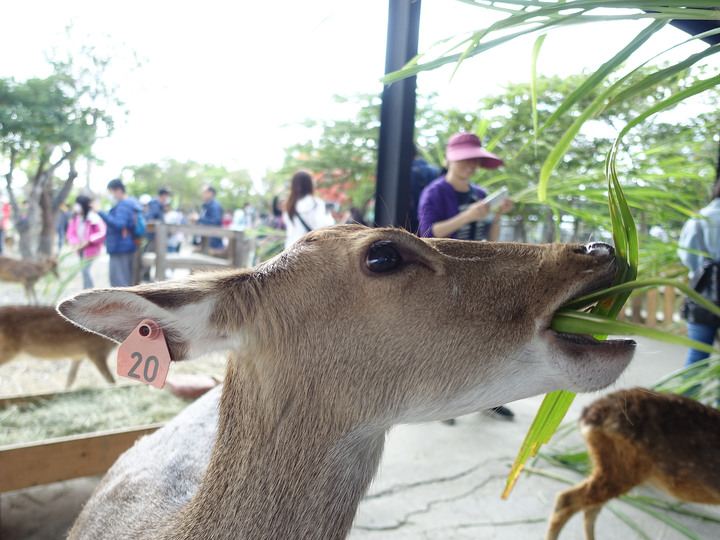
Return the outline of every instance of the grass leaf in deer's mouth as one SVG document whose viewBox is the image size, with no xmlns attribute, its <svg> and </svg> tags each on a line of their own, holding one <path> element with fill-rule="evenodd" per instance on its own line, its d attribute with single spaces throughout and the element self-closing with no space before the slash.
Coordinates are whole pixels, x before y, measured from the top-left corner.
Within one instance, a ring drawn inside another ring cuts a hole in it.
<svg viewBox="0 0 720 540">
<path fill-rule="evenodd" d="M 617 348 L 621 352 L 636 346 L 635 341 L 628 339 L 616 339 L 608 340 L 604 338 L 608 335 L 626 334 L 625 328 L 618 325 L 618 321 L 600 316 L 578 311 L 561 309 L 553 317 L 548 330 L 551 336 L 569 346 L 582 347 L 588 347 Z"/>
<path fill-rule="evenodd" d="M 590 285 L 576 296 L 566 301 L 554 314 L 548 326 L 548 331 L 551 337 L 561 341 L 570 347 L 602 347 L 607 348 L 616 347 L 620 352 L 629 348 L 634 348 L 636 344 L 634 340 L 607 340 L 606 337 L 611 334 L 617 334 L 617 321 L 613 318 L 606 317 L 592 311 L 597 311 L 596 307 L 606 299 L 613 297 L 612 276 L 605 276 L 604 278 Z"/>
</svg>

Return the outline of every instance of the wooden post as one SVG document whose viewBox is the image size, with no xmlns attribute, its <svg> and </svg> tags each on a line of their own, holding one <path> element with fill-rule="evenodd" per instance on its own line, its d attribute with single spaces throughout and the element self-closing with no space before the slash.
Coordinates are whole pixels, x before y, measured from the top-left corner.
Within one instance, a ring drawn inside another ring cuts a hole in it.
<svg viewBox="0 0 720 540">
<path fill-rule="evenodd" d="M 646 312 L 647 310 L 646 325 L 650 328 L 657 328 L 657 310 L 659 303 L 659 292 L 657 288 L 653 288 L 648 290 L 646 294 Z"/>
<path fill-rule="evenodd" d="M 167 249 L 168 225 L 163 222 L 157 222 L 155 228 L 155 251 L 156 255 L 155 264 L 155 281 L 166 280 L 167 260 Z"/>
<path fill-rule="evenodd" d="M 631 306 L 631 322 L 638 324 L 642 323 L 642 312 L 641 314 L 643 300 L 644 296 L 641 295 L 631 296 L 630 302 Z"/>
<path fill-rule="evenodd" d="M 81 435 L 77 435 L 32 443 L 0 447 L 0 460 L 3 466 L 0 470 L 0 492 L 9 491 L 85 476 L 104 474 L 123 452 L 130 448 L 139 437 L 153 432 L 164 424 L 154 424 L 145 426 Z"/>
<path fill-rule="evenodd" d="M 140 283 L 142 279 L 142 272 L 143 268 L 142 261 L 142 257 L 144 250 L 144 242 L 139 245 L 136 245 L 135 250 L 133 253 L 132 281 L 135 286 Z"/>
<path fill-rule="evenodd" d="M 664 286 L 664 318 L 663 322 L 665 326 L 672 324 L 674 320 L 673 318 L 675 313 L 676 293 L 675 288 L 671 286 Z"/>
<path fill-rule="evenodd" d="M 247 255 L 246 242 L 244 242 L 244 231 L 234 231 L 235 233 L 229 243 L 230 244 L 229 249 L 231 249 L 232 265 L 235 267 L 245 267 L 247 263 Z"/>
</svg>

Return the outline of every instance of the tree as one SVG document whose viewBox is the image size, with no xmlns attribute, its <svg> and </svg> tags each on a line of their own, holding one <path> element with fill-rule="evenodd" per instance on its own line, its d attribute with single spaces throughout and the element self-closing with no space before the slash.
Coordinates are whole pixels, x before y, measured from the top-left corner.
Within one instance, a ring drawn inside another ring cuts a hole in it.
<svg viewBox="0 0 720 540">
<path fill-rule="evenodd" d="M 562 234 L 562 240 L 583 241 L 606 234 L 609 229 L 603 159 L 620 129 L 649 103 L 656 102 L 695 83 L 702 70 L 682 71 L 614 106 L 598 113 L 592 122 L 587 123 L 564 152 L 561 164 L 555 168 L 553 181 L 546 186 L 546 200 L 539 202 L 538 189 L 543 167 L 556 147 L 585 109 L 616 83 L 620 76 L 613 76 L 586 94 L 535 138 L 533 110 L 537 110 L 537 125 L 544 125 L 562 105 L 564 99 L 583 83 L 587 75 L 538 77 L 532 90 L 529 83 L 510 83 L 502 93 L 480 99 L 475 110 L 444 110 L 435 106 L 435 95 L 418 98 L 416 121 L 416 138 L 429 161 L 439 167 L 443 166 L 446 141 L 456 131 L 469 131 L 478 134 L 487 148 L 503 157 L 506 165 L 497 170 L 481 170 L 473 180 L 491 190 L 507 184 L 516 203 L 513 219 L 517 240 L 552 242 Z M 684 117 L 678 120 L 661 116 L 634 132 L 632 140 L 635 176 L 623 180 L 638 208 L 662 223 L 671 234 L 682 224 L 675 207 L 680 206 L 688 212 L 697 207 L 700 193 L 706 193 L 703 182 L 712 169 L 715 155 L 718 92 L 706 95 L 705 115 Z M 329 200 L 362 207 L 373 189 L 379 118 L 378 97 L 364 95 L 342 100 L 358 104 L 355 118 L 305 122 L 309 128 L 320 129 L 320 136 L 287 149 L 285 165 L 287 179 L 296 168 L 306 168 L 317 174 L 321 193 Z M 632 80 L 642 81 L 664 68 L 650 66 L 635 73 Z M 666 245 L 663 250 L 655 250 L 658 260 L 671 254 Z M 643 232 L 648 233 L 653 222 L 649 220 Z M 349 172 L 362 172 L 355 178 Z M 650 244 L 658 241 L 648 238 Z"/>
<path fill-rule="evenodd" d="M 316 176 L 320 193 L 330 202 L 336 202 L 345 206 L 356 206 L 364 211 L 371 201 L 374 190 L 380 119 L 380 95 L 363 94 L 350 98 L 335 96 L 336 103 L 356 102 L 359 109 L 353 119 L 313 121 L 306 119 L 305 126 L 310 129 L 321 130 L 317 140 L 309 140 L 286 149 L 286 158 L 281 172 L 287 176 L 288 180 L 296 169 L 308 169 Z"/>
<path fill-rule="evenodd" d="M 26 259 L 34 259 L 41 255 L 53 254 L 55 218 L 60 205 L 65 201 L 77 176 L 76 163 L 80 156 L 91 156 L 92 146 L 101 137 L 108 137 L 112 132 L 115 123 L 108 111 L 111 106 L 121 105 L 114 97 L 114 90 L 101 82 L 102 76 L 109 64 L 109 59 L 98 56 L 92 48 L 85 48 L 77 58 L 53 61 L 54 74 L 44 79 L 34 78 L 20 83 L 12 78 L 0 79 L 0 153 L 9 166 L 5 175 L 8 195 L 13 211 L 13 221 L 20 236 L 21 256 Z M 22 197 L 18 202 L 16 179 L 17 171 L 22 171 L 27 178 Z M 62 170 L 65 179 L 58 180 Z"/>
</svg>

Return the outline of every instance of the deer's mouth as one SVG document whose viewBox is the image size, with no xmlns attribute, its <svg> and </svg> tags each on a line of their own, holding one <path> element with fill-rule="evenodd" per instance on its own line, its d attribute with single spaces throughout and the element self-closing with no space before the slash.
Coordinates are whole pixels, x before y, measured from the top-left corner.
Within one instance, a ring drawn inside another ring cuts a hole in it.
<svg viewBox="0 0 720 540">
<path fill-rule="evenodd" d="M 630 352 L 636 347 L 636 341 L 629 339 L 610 339 L 600 340 L 588 334 L 559 332 L 548 328 L 547 332 L 551 338 L 555 340 L 557 345 L 564 348 L 566 353 L 573 355 L 584 354 L 595 352 L 605 352 L 614 349 L 619 353 Z M 591 350 L 596 348 L 596 351 Z"/>
<path fill-rule="evenodd" d="M 637 343 L 630 339 L 598 339 L 586 333 L 575 333 L 556 331 L 547 326 L 546 337 L 551 344 L 559 349 L 567 356 L 575 358 L 587 357 L 588 359 L 601 357 L 625 359 L 629 363 Z M 615 268 L 614 265 L 601 275 L 593 282 L 588 284 L 576 294 L 567 299 L 564 304 L 592 293 L 601 291 L 611 286 L 614 278 Z M 594 303 L 590 302 L 582 308 L 586 309 Z"/>
</svg>

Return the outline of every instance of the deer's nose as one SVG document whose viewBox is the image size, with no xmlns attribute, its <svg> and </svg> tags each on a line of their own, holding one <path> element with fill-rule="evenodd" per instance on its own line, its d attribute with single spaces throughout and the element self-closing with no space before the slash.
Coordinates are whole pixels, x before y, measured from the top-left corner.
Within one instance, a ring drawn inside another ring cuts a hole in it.
<svg viewBox="0 0 720 540">
<path fill-rule="evenodd" d="M 597 242 L 583 245 L 574 251 L 580 254 L 585 254 L 593 256 L 597 256 L 614 257 L 614 248 L 608 244 Z"/>
</svg>

